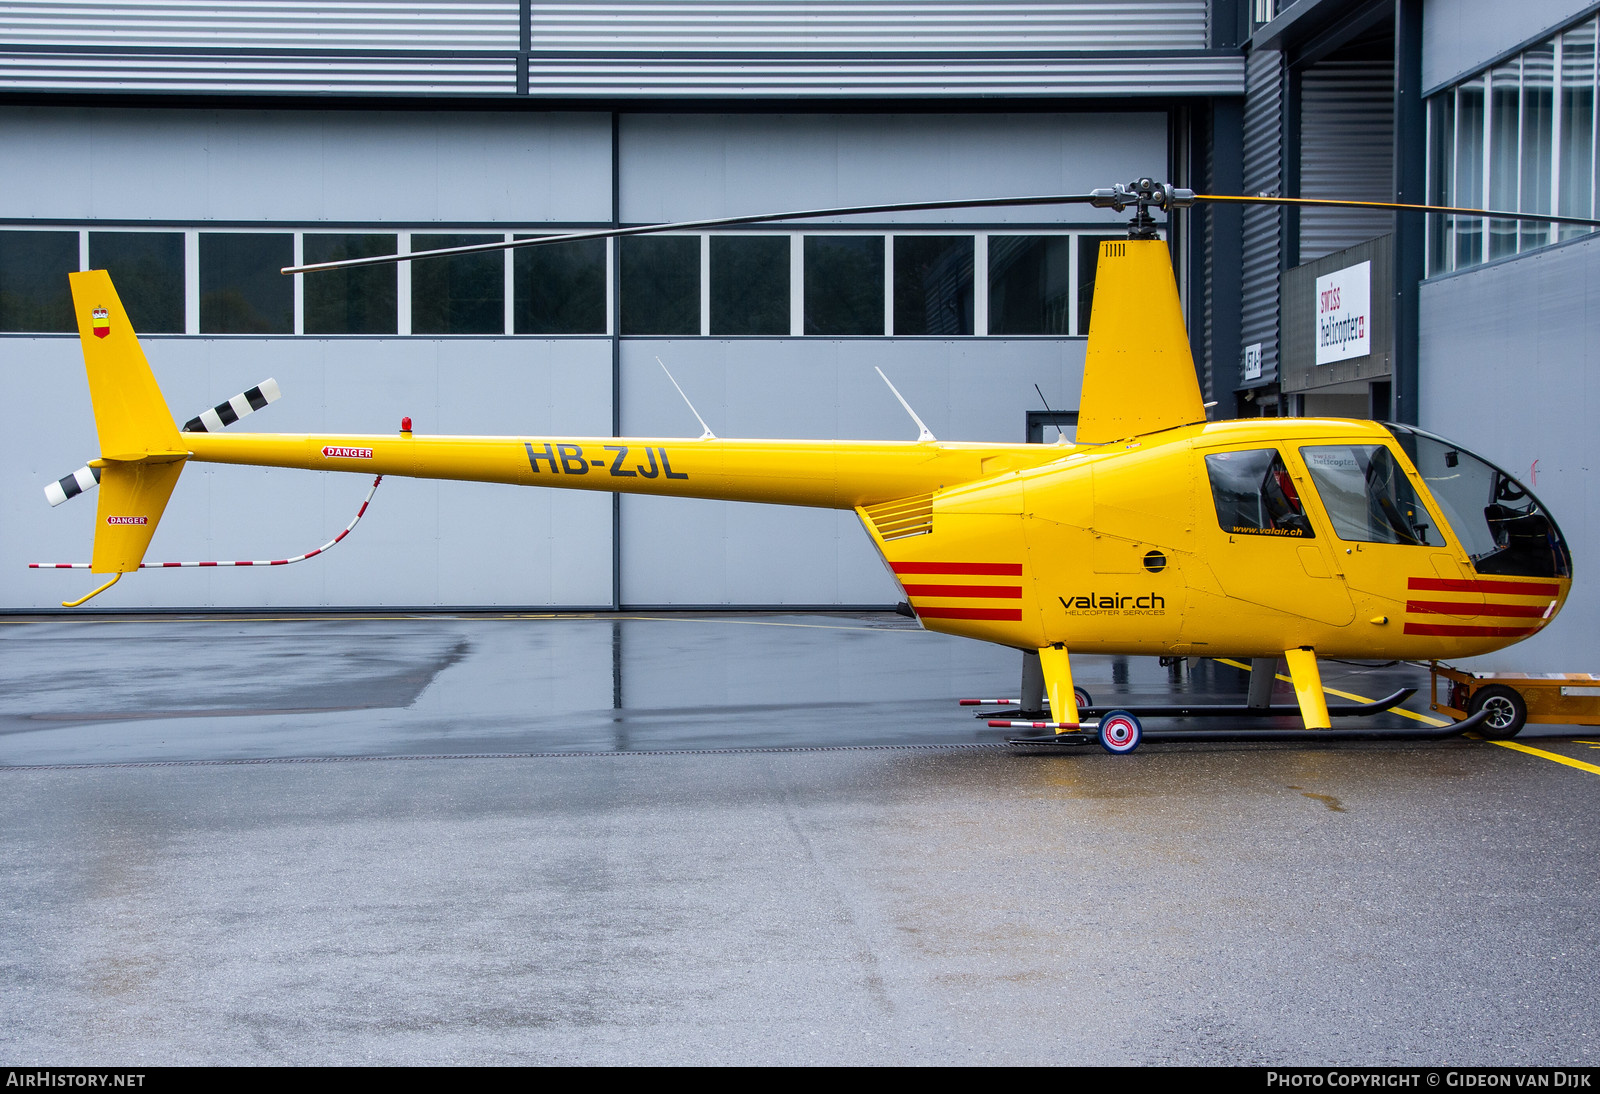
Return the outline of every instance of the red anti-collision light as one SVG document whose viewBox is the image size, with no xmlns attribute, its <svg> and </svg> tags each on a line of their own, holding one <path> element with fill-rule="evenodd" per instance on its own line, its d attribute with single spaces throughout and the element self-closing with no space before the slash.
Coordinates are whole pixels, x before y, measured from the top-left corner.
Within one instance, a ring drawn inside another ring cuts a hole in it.
<svg viewBox="0 0 1600 1094">
<path fill-rule="evenodd" d="M 400 429 L 402 433 L 408 433 L 412 432 L 412 419 L 408 416 L 402 417 Z"/>
</svg>

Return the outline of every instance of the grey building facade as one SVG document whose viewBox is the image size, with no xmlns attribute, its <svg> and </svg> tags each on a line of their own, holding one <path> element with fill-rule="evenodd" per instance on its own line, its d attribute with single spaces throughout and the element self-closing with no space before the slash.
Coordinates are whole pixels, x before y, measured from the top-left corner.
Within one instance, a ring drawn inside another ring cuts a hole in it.
<svg viewBox="0 0 1600 1094">
<path fill-rule="evenodd" d="M 410 266 L 372 280 L 274 276 L 285 261 L 576 228 L 902 200 L 1079 191 L 1151 173 L 1181 179 L 1194 171 L 1198 122 L 1211 98 L 1242 91 L 1243 58 L 1205 0 L 986 3 L 929 2 L 511 3 L 0 5 L 0 290 L 5 413 L 0 605 L 47 609 L 68 595 L 70 577 L 26 570 L 27 561 L 79 559 L 91 540 L 92 501 L 44 509 L 39 488 L 95 454 L 93 424 L 60 292 L 66 268 L 105 265 L 121 283 L 147 286 L 136 319 L 157 375 L 180 419 L 272 375 L 285 398 L 236 428 L 391 430 L 408 414 L 421 432 L 697 435 L 700 429 L 656 361 L 660 357 L 720 436 L 901 437 L 911 425 L 873 370 L 880 365 L 942 439 L 1023 439 L 1041 392 L 1058 413 L 1076 407 L 1096 241 L 1121 229 L 1097 210 L 969 211 L 677 237 L 558 256 Z M 144 574 L 111 607 L 597 607 L 671 605 L 887 605 L 896 590 L 851 514 L 394 480 L 381 488 L 364 526 L 329 557 L 270 573 Z M 282 557 L 317 544 L 349 520 L 368 484 L 354 477 L 190 468 L 152 547 L 151 559 Z"/>
<path fill-rule="evenodd" d="M 918 214 L 672 237 L 653 244 L 400 269 L 378 280 L 265 277 L 286 262 L 587 227 L 900 200 L 1079 191 L 1153 173 L 1202 191 L 1435 201 L 1553 211 L 1594 208 L 1594 4 L 1552 0 L 1506 7 L 1483 0 L 1106 0 L 616 3 L 178 4 L 0 3 L 0 407 L 4 407 L 0 608 L 41 610 L 82 589 L 24 564 L 87 556 L 93 502 L 46 508 L 39 489 L 94 455 L 94 434 L 75 337 L 61 325 L 64 270 L 104 264 L 137 297 L 147 354 L 180 418 L 273 375 L 286 397 L 235 429 L 385 431 L 408 414 L 425 433 L 698 434 L 659 357 L 720 436 L 904 437 L 912 427 L 872 369 L 883 367 L 941 439 L 1022 439 L 1045 418 L 1035 386 L 1064 421 L 1076 407 L 1097 239 L 1121 232 L 1115 217 L 1075 209 Z M 1330 414 L 1395 418 L 1453 437 L 1533 482 L 1572 540 L 1579 576 L 1571 607 L 1548 633 L 1504 656 L 1521 667 L 1588 668 L 1600 655 L 1600 595 L 1586 577 L 1590 525 L 1592 238 L 1459 218 L 1211 208 L 1180 218 L 1170 236 L 1204 390 L 1222 414 Z M 384 484 L 360 532 L 323 560 L 269 572 L 147 574 L 118 588 L 114 607 L 528 607 L 887 605 L 895 589 L 849 514 L 398 480 Z M 235 468 L 190 468 L 150 552 L 161 559 L 281 557 L 318 544 L 350 518 L 368 485 L 358 478 Z M 1370 358 L 1335 368 L 1306 360 L 1299 284 L 1353 254 L 1373 255 L 1388 328 Z"/>
<path fill-rule="evenodd" d="M 1234 392 L 1238 414 L 1369 416 L 1415 424 L 1464 444 L 1519 477 L 1551 508 L 1573 547 L 1576 582 L 1564 614 L 1536 638 L 1478 662 L 1479 668 L 1580 671 L 1600 660 L 1600 585 L 1588 571 L 1600 531 L 1593 518 L 1593 470 L 1600 456 L 1594 421 L 1594 285 L 1600 269 L 1600 242 L 1587 230 L 1477 217 L 1359 212 L 1257 210 L 1244 214 L 1242 342 Z M 1414 202 L 1596 217 L 1597 4 L 1570 0 L 1507 5 L 1477 0 L 1372 0 L 1366 3 L 1257 0 L 1250 13 L 1243 155 L 1245 192 Z M 1376 340 L 1369 356 L 1318 365 L 1313 343 L 1316 276 L 1371 259 Z"/>
</svg>

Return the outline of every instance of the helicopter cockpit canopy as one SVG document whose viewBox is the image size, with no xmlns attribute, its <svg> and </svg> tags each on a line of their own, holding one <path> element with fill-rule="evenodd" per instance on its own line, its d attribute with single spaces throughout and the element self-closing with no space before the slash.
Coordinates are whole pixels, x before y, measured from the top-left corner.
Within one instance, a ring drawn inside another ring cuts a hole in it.
<svg viewBox="0 0 1600 1094">
<path fill-rule="evenodd" d="M 1479 574 L 1537 577 L 1570 577 L 1571 570 L 1570 552 L 1557 526 L 1530 491 L 1504 471 L 1449 441 L 1409 426 L 1385 423 L 1411 460 Z"/>
</svg>

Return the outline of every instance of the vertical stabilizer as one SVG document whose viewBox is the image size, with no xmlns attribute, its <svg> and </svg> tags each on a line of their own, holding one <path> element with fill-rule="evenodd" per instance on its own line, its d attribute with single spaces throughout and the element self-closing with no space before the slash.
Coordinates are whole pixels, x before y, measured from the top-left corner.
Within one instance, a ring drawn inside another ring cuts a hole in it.
<svg viewBox="0 0 1600 1094">
<path fill-rule="evenodd" d="M 187 452 L 107 272 L 98 270 L 69 274 L 102 457 L 111 460 L 137 460 L 153 455 L 181 455 Z"/>
<path fill-rule="evenodd" d="M 1168 245 L 1161 241 L 1103 241 L 1099 254 L 1076 436 L 1077 443 L 1100 444 L 1203 421 L 1206 417 L 1179 301 Z"/>
<path fill-rule="evenodd" d="M 138 569 L 188 454 L 107 272 L 89 271 L 69 275 L 100 444 L 100 492 L 91 567 L 95 573 L 122 573 Z"/>
<path fill-rule="evenodd" d="M 182 459 L 170 459 L 165 462 L 150 460 L 135 462 L 108 461 L 102 473 L 90 570 L 95 573 L 130 572 L 138 569 L 184 465 Z"/>
</svg>

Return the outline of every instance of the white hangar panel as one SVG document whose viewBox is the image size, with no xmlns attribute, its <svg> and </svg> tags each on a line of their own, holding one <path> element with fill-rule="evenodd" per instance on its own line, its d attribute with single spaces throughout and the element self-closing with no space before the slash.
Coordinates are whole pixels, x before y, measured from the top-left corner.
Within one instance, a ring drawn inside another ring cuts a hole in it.
<svg viewBox="0 0 1600 1094">
<path fill-rule="evenodd" d="M 609 496 L 495 485 L 386 479 L 359 529 L 328 555 L 289 567 L 131 574 L 99 607 L 601 606 L 611 603 L 611 505 Z M 173 412 L 180 420 L 272 375 L 284 389 L 284 398 L 231 430 L 387 432 L 410 414 L 419 432 L 609 434 L 610 343 L 604 340 L 148 339 L 144 345 Z M 91 588 L 87 572 L 42 573 L 25 569 L 27 562 L 87 560 L 94 528 L 94 494 L 51 510 L 41 494 L 44 484 L 74 470 L 98 451 L 76 338 L 6 339 L 8 358 L 31 367 L 6 369 L 0 379 L 4 426 L 0 434 L 0 503 L 11 516 L 0 528 L 0 602 L 12 608 L 50 608 Z M 330 539 L 353 517 L 371 481 L 365 474 L 326 475 L 290 470 L 194 465 L 185 470 L 148 555 L 149 561 L 278 558 L 299 554 Z"/>
<path fill-rule="evenodd" d="M 1168 122 L 1165 113 L 996 115 L 623 115 L 620 125 L 620 202 L 625 222 L 664 221 L 900 201 L 1076 193 L 1167 171 Z M 874 216 L 874 222 L 1121 222 L 1111 211 L 1075 206 Z"/>
<path fill-rule="evenodd" d="M 213 110 L 142 110 L 87 107 L 0 107 L 0 187 L 11 209 L 38 219 L 420 223 L 440 222 L 511 223 L 610 221 L 611 143 L 609 115 L 580 113 Z"/>
<path fill-rule="evenodd" d="M 1425 92 L 1481 68 L 1508 50 L 1558 29 L 1562 24 L 1575 19 L 1592 6 L 1591 0 L 1523 0 L 1517 3 L 1506 3 L 1501 0 L 1424 0 L 1422 85 Z"/>
<path fill-rule="evenodd" d="M 654 360 L 659 354 L 718 436 L 823 439 L 914 439 L 917 430 L 873 369 L 880 366 L 941 440 L 1023 441 L 1028 410 L 1042 409 L 1032 385 L 1038 382 L 1053 409 L 1076 409 L 1085 344 L 1082 340 L 885 341 L 869 340 L 640 340 L 624 340 L 620 392 L 624 433 L 695 437 L 700 428 Z M 621 511 L 622 602 L 641 605 L 887 604 L 899 596 L 856 516 L 839 511 L 644 497 L 623 497 Z"/>
<path fill-rule="evenodd" d="M 1561 614 L 1540 634 L 1507 650 L 1466 662 L 1477 670 L 1593 671 L 1600 658 L 1600 584 L 1595 571 L 1600 553 L 1600 439 L 1595 423 L 1600 419 L 1600 343 L 1593 337 L 1600 308 L 1600 237 L 1589 238 L 1425 282 L 1421 288 L 1420 423 L 1423 428 L 1465 445 L 1528 485 L 1549 510 L 1568 542 L 1573 557 L 1574 585 Z"/>
</svg>

